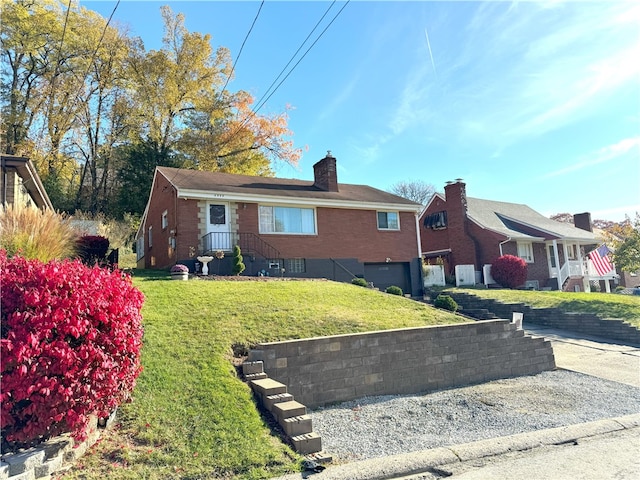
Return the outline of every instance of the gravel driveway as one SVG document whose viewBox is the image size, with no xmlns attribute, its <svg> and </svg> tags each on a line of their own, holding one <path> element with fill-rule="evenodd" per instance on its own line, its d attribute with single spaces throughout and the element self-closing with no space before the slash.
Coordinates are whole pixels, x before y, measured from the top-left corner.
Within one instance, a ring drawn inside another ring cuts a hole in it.
<svg viewBox="0 0 640 480">
<path fill-rule="evenodd" d="M 322 436 L 323 450 L 333 456 L 335 463 L 379 457 L 543 429 L 563 426 L 640 412 L 640 388 L 565 370 L 556 370 L 532 376 L 494 381 L 479 385 L 440 391 L 422 395 L 368 397 L 312 411 L 313 429 Z"/>
</svg>

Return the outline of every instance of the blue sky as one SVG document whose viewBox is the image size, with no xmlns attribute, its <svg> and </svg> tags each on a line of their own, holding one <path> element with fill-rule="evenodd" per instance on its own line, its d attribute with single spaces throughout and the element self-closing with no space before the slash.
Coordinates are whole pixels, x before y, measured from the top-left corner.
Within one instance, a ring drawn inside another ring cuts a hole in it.
<svg viewBox="0 0 640 480">
<path fill-rule="evenodd" d="M 312 165 L 330 150 L 338 161 L 338 182 L 370 185 L 385 190 L 398 181 L 422 180 L 442 191 L 446 181 L 461 178 L 466 182 L 468 196 L 526 204 L 543 214 L 591 212 L 593 217 L 618 221 L 640 209 L 640 2 L 615 0 L 595 1 L 487 2 L 433 1 L 350 1 L 259 113 L 279 113 L 288 105 L 292 106 L 289 123 L 296 146 L 305 149 L 298 167 L 276 166 L 278 177 L 313 179 Z M 229 90 L 248 90 L 259 100 L 330 5 L 331 1 L 266 1 L 238 61 Z M 187 30 L 212 34 L 212 47 L 227 46 L 235 59 L 260 6 L 260 1 L 122 1 L 114 13 L 114 21 L 141 37 L 147 49 L 160 49 L 162 34 L 161 5 L 170 5 L 174 12 L 183 12 Z M 292 66 L 346 3 L 337 1 L 296 59 Z M 80 3 L 108 18 L 117 2 L 84 0 Z"/>
</svg>

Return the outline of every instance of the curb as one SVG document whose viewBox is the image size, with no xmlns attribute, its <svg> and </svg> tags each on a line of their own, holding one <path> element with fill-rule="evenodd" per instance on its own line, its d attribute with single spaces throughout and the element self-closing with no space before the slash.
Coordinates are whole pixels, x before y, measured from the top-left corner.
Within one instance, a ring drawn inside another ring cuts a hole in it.
<svg viewBox="0 0 640 480">
<path fill-rule="evenodd" d="M 475 459 L 513 452 L 529 450 L 537 447 L 555 445 L 572 442 L 579 439 L 640 427 L 640 413 L 585 423 L 547 429 L 467 443 L 360 461 L 329 467 L 322 472 L 312 476 L 313 480 L 378 480 L 391 479 L 428 472 L 447 464 L 460 463 Z M 295 480 L 311 477 L 303 472 L 276 477 L 277 480 Z"/>
</svg>

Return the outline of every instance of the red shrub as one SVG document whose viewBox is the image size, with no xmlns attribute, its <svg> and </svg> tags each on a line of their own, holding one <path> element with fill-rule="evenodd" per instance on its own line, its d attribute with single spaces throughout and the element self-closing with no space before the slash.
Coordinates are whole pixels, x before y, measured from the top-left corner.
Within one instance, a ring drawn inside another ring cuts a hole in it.
<svg viewBox="0 0 640 480">
<path fill-rule="evenodd" d="M 0 352 L 2 360 L 0 393 L 1 409 L 0 423 L 3 444 L 16 446 L 31 445 L 64 432 L 71 432 L 75 439 L 82 440 L 88 415 L 106 416 L 128 397 L 141 370 L 140 353 L 142 337 L 141 312 L 144 296 L 121 272 L 83 265 L 80 261 L 52 261 L 46 264 L 16 256 L 8 260 L 5 250 L 0 250 L 1 334 Z"/>
<path fill-rule="evenodd" d="M 96 263 L 102 263 L 106 260 L 107 252 L 109 248 L 109 239 L 103 236 L 98 236 L 86 235 L 81 237 L 77 241 L 78 255 L 85 264 L 92 266 Z"/>
<path fill-rule="evenodd" d="M 527 278 L 527 265 L 526 261 L 517 256 L 509 255 L 504 255 L 500 257 L 492 264 L 490 273 L 494 280 L 499 284 L 507 288 L 515 288 L 524 284 Z"/>
</svg>

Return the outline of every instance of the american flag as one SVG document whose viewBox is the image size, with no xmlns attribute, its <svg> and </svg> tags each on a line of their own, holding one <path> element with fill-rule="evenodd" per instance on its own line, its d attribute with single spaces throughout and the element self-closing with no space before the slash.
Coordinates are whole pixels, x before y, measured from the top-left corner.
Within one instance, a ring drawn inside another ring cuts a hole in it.
<svg viewBox="0 0 640 480">
<path fill-rule="evenodd" d="M 602 245 L 588 254 L 588 256 L 597 272 L 601 277 L 611 272 L 614 268 L 613 264 L 610 261 L 608 255 L 611 251 L 605 244 Z"/>
</svg>

